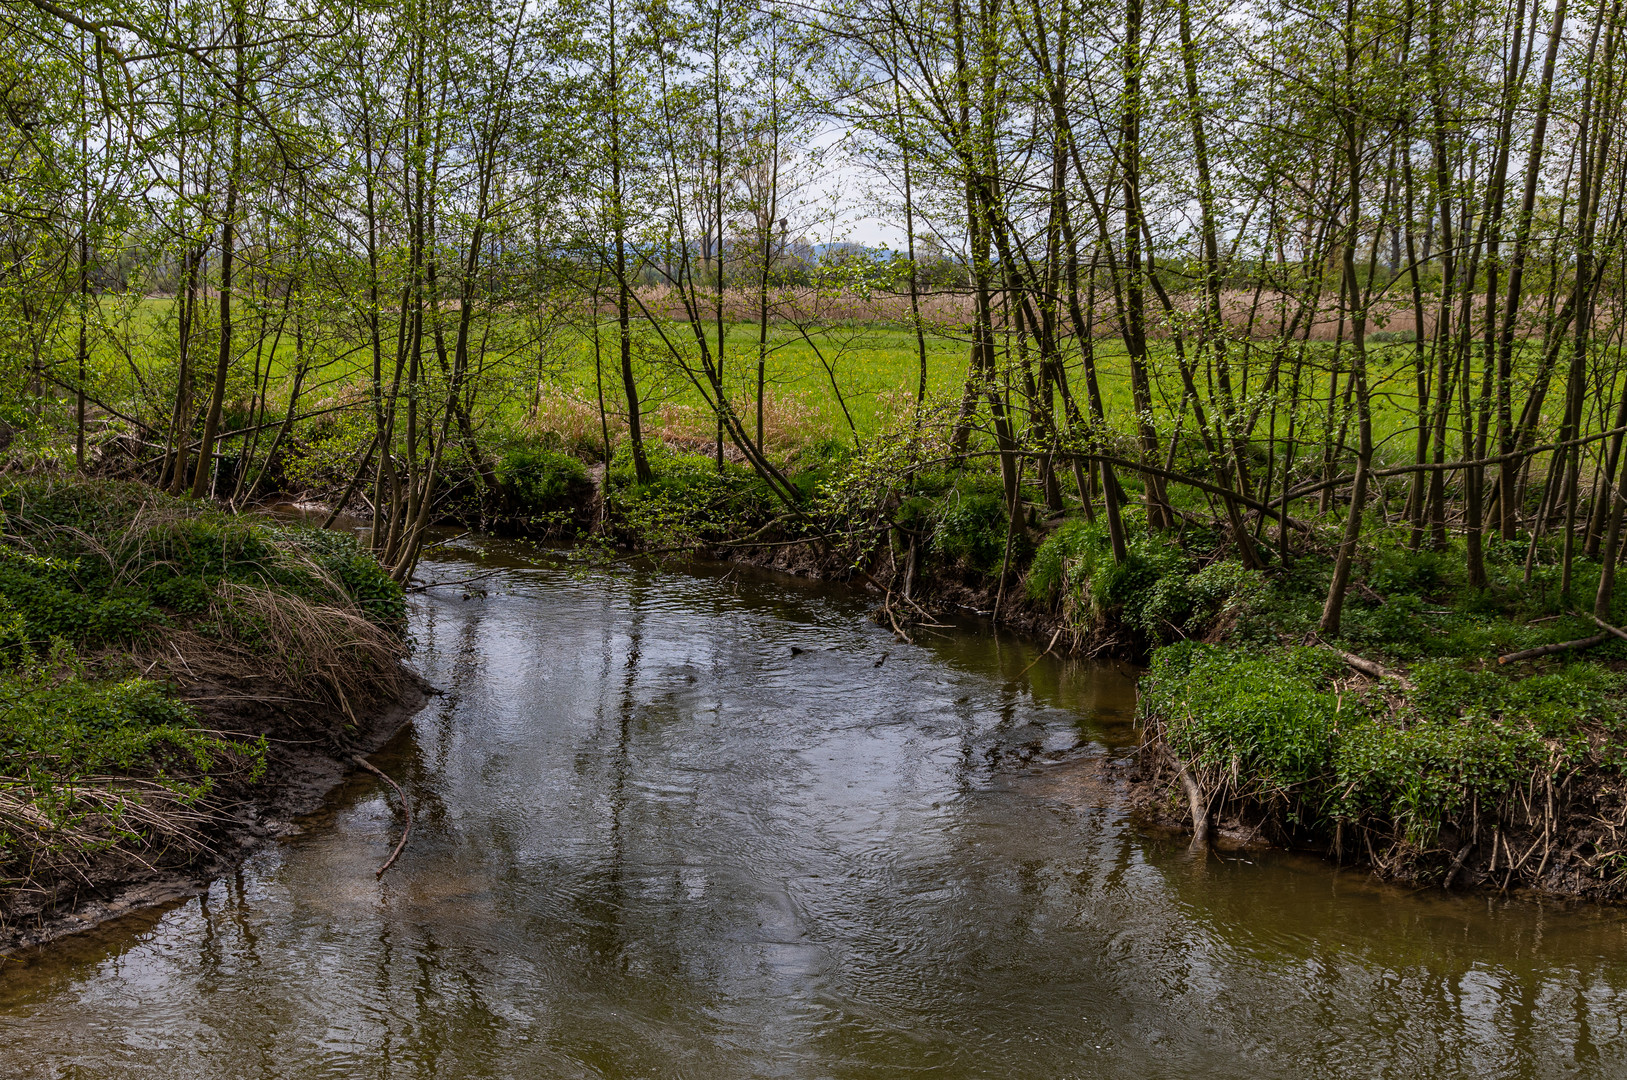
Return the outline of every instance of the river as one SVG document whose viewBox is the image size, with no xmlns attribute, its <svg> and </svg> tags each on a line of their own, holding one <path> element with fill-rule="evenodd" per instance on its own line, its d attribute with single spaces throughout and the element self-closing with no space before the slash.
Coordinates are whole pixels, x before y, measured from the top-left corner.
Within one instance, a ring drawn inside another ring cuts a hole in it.
<svg viewBox="0 0 1627 1080">
<path fill-rule="evenodd" d="M 424 563 L 422 575 L 443 581 L 503 568 L 472 586 L 434 588 L 414 599 L 415 665 L 444 691 L 374 761 L 406 789 L 417 814 L 410 845 L 381 883 L 373 875 L 399 836 L 398 816 L 377 779 L 355 775 L 296 836 L 267 848 L 201 895 L 23 955 L 0 966 L 0 1076 L 26 1078 L 825 1078 L 1627 1077 L 1627 911 L 1552 901 L 1397 889 L 1310 858 L 1282 855 L 1189 857 L 1181 840 L 1140 831 L 1094 763 L 1133 746 L 1134 683 L 1123 669 L 1044 655 L 1036 644 L 969 628 L 924 633 L 910 646 L 867 621 L 865 598 L 837 588 L 726 568 L 578 572 L 512 545 L 465 545 Z"/>
</svg>

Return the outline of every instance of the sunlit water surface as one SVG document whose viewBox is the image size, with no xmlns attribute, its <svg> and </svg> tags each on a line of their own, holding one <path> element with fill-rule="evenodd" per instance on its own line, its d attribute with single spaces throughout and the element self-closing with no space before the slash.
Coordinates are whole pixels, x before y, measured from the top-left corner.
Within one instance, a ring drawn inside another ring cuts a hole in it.
<svg viewBox="0 0 1627 1080">
<path fill-rule="evenodd" d="M 903 645 L 866 620 L 863 598 L 805 583 L 715 570 L 573 574 L 496 545 L 426 564 L 427 577 L 450 580 L 504 565 L 467 600 L 459 587 L 432 589 L 415 601 L 416 664 L 445 691 L 375 760 L 408 790 L 418 822 L 406 852 L 381 883 L 373 875 L 398 835 L 397 815 L 374 778 L 355 776 L 299 836 L 267 849 L 201 896 L 0 965 L 0 1076 L 68 1078 L 787 1077 L 1627 1077 L 1627 919 L 1621 909 L 1397 890 L 1305 858 L 1193 858 L 1126 821 L 1119 790 L 1094 778 L 1094 758 L 1122 753 L 1132 740 L 1133 684 L 1121 670 L 1044 657 L 1036 645 L 963 629 Z"/>
</svg>

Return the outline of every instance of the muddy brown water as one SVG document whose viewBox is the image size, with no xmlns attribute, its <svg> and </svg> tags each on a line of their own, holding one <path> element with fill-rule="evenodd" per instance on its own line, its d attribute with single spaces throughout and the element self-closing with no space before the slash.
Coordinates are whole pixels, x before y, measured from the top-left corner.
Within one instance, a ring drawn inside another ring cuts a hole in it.
<svg viewBox="0 0 1627 1080">
<path fill-rule="evenodd" d="M 299 835 L 267 849 L 200 896 L 4 962 L 0 969 L 0 1076 L 24 1078 L 635 1078 L 1498 1077 L 1627 1076 L 1627 913 L 1618 908 L 1392 889 L 1312 859 L 1278 855 L 1191 859 L 1178 840 L 1147 835 L 1125 818 L 1122 791 L 1096 778 L 1095 759 L 1122 753 L 1133 737 L 1134 682 L 1122 669 L 1043 657 L 1037 645 L 966 628 L 901 645 L 866 620 L 864 598 L 833 588 L 728 570 L 575 572 L 491 544 L 442 554 L 423 571 L 441 581 L 505 567 L 471 588 L 435 588 L 415 600 L 416 664 L 445 691 L 375 760 L 409 791 L 418 823 L 405 854 L 381 883 L 372 874 L 399 835 L 396 814 L 377 780 L 357 775 Z"/>
</svg>

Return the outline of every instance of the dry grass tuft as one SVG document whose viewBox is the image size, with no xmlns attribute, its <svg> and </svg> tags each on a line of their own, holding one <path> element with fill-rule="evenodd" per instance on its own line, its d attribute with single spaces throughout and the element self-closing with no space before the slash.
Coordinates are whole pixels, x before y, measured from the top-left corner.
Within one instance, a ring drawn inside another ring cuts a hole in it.
<svg viewBox="0 0 1627 1080">
<path fill-rule="evenodd" d="M 535 405 L 522 423 L 523 430 L 529 435 L 544 440 L 557 439 L 560 445 L 573 451 L 590 453 L 596 456 L 603 453 L 604 432 L 596 399 L 572 393 L 568 388 L 546 383 L 539 387 Z M 608 400 L 605 423 L 608 427 L 613 446 L 628 429 L 625 420 L 611 409 L 611 404 Z"/>
<path fill-rule="evenodd" d="M 174 631 L 147 648 L 144 660 L 177 685 L 181 699 L 201 703 L 233 698 L 278 706 L 280 711 L 308 723 L 329 721 L 340 714 L 353 725 L 360 714 L 401 697 L 407 679 L 399 665 L 405 650 L 399 638 L 366 619 L 353 605 L 314 603 L 287 593 L 242 583 L 222 582 L 206 618 L 191 629 Z"/>
<path fill-rule="evenodd" d="M 828 424 L 802 395 L 778 393 L 772 388 L 764 388 L 764 448 L 771 454 L 787 454 L 832 435 Z M 697 453 L 711 453 L 716 446 L 716 414 L 708 407 L 668 403 L 658 408 L 650 423 L 650 433 L 671 447 Z M 743 399 L 735 403 L 737 414 L 749 433 L 755 438 L 756 412 L 755 399 Z M 744 460 L 733 445 L 725 438 L 724 450 L 726 458 L 736 461 Z"/>
</svg>

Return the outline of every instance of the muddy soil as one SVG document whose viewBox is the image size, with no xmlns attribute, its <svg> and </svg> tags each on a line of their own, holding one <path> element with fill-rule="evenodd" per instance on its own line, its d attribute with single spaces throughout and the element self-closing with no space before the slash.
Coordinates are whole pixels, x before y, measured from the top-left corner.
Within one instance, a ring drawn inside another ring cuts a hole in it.
<svg viewBox="0 0 1627 1080">
<path fill-rule="evenodd" d="M 376 751 L 404 727 L 437 691 L 405 668 L 400 700 L 359 716 L 356 724 L 331 725 L 316 731 L 309 722 L 297 724 L 281 710 L 245 702 L 228 712 L 210 711 L 206 720 L 217 730 L 253 737 L 266 734 L 269 746 L 265 771 L 259 782 L 229 791 L 209 834 L 207 853 L 172 864 L 159 860 L 140 861 L 115 847 L 92 861 L 76 876 L 0 894 L 0 954 L 39 944 L 88 929 L 141 908 L 205 892 L 210 882 L 263 844 L 300 832 L 296 819 L 318 809 L 326 795 L 358 767 L 353 758 Z"/>
</svg>

